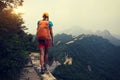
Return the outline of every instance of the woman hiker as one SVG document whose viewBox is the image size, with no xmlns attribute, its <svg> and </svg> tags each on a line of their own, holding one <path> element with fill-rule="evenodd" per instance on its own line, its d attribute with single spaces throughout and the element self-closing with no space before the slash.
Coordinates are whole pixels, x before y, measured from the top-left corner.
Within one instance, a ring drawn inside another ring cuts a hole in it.
<svg viewBox="0 0 120 80">
<path fill-rule="evenodd" d="M 44 12 L 42 17 L 43 19 L 39 21 L 38 21 L 37 36 L 38 41 L 39 45 L 38 43 L 38 47 L 40 50 L 40 60 L 41 70 L 41 74 L 44 74 L 47 69 L 46 66 L 48 63 L 48 50 L 52 44 L 52 47 L 54 45 L 53 30 L 52 31 L 53 24 L 50 20 L 49 22 L 49 15 L 46 11 L 45 14 Z"/>
</svg>

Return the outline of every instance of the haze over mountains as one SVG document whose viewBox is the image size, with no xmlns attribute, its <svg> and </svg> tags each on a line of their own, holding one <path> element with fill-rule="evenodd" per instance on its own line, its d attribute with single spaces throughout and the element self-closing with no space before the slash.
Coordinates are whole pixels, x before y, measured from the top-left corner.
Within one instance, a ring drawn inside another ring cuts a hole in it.
<svg viewBox="0 0 120 80">
<path fill-rule="evenodd" d="M 64 31 L 62 32 L 66 32 L 64 33 L 77 36 L 81 34 L 87 34 L 94 35 L 101 36 L 106 39 L 108 39 L 111 43 L 115 45 L 120 46 L 120 35 L 112 34 L 110 31 L 106 30 L 100 31 L 102 30 L 98 30 L 94 32 L 93 31 L 84 29 L 77 26 L 74 28 L 75 27 L 68 29 L 67 29 Z"/>
</svg>

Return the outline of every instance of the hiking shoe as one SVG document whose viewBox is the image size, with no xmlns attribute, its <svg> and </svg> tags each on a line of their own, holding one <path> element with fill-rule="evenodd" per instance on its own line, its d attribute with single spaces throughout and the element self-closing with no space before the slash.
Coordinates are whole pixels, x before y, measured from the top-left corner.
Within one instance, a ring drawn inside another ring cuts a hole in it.
<svg viewBox="0 0 120 80">
<path fill-rule="evenodd" d="M 45 73 L 45 69 L 43 67 L 41 70 L 41 74 L 44 74 Z"/>
<path fill-rule="evenodd" d="M 47 65 L 44 65 L 45 72 L 47 69 Z"/>
</svg>

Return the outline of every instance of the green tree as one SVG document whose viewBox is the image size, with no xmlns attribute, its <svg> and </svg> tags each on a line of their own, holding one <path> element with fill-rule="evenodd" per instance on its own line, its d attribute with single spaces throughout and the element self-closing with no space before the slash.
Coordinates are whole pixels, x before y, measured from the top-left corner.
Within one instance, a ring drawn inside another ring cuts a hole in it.
<svg viewBox="0 0 120 80">
<path fill-rule="evenodd" d="M 26 57 L 27 57 L 26 46 L 29 46 L 25 44 L 28 40 L 26 36 L 29 36 L 23 31 L 27 28 L 24 26 L 23 17 L 22 19 L 21 14 L 17 14 L 13 13 L 13 9 L 14 7 L 10 7 L 10 5 L 7 4 L 14 3 L 17 1 L 23 1 L 21 0 L 1 0 L 0 3 L 0 66 L 1 64 L 0 69 L 0 80 L 17 80 L 18 76 L 19 78 L 19 73 L 20 71 L 23 67 L 25 63 Z M 17 3 L 19 4 L 14 4 L 14 6 L 19 6 L 23 2 Z M 9 6 L 10 8 L 8 8 Z"/>
</svg>

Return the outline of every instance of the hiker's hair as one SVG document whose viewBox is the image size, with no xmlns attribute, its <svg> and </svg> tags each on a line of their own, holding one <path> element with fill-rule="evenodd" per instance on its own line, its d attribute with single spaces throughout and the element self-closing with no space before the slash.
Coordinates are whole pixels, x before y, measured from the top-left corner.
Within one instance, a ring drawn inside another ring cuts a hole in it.
<svg viewBox="0 0 120 80">
<path fill-rule="evenodd" d="M 45 20 L 49 21 L 49 16 L 48 12 L 44 12 L 42 18 L 43 16 L 43 20 Z"/>
<path fill-rule="evenodd" d="M 43 20 L 45 20 L 49 21 L 49 17 L 47 16 L 43 16 Z"/>
</svg>

